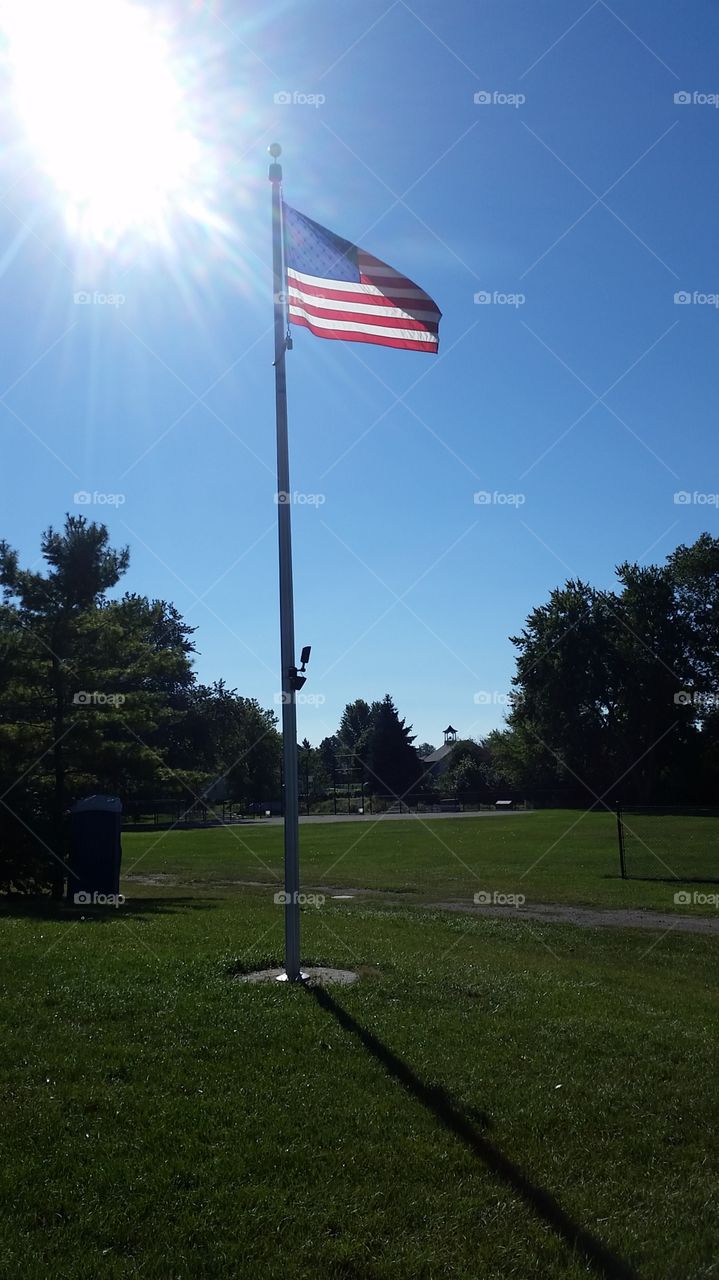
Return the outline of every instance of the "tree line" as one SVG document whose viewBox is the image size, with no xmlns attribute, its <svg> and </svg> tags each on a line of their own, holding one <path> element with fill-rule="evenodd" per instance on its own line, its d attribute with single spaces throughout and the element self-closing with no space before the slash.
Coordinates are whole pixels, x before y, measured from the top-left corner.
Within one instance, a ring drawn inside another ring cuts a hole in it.
<svg viewBox="0 0 719 1280">
<path fill-rule="evenodd" d="M 552 591 L 547 602 L 532 611 L 519 635 L 511 638 L 518 653 L 507 729 L 489 735 L 486 743 L 495 771 L 536 801 L 555 804 L 623 801 L 643 805 L 712 804 L 719 792 L 719 540 L 705 532 L 690 546 L 680 545 L 661 566 L 624 562 L 616 568 L 617 588 L 605 591 L 575 579 Z"/>
<path fill-rule="evenodd" d="M 478 741 L 464 740 L 454 744 L 438 788 L 444 795 L 484 800 L 524 798 L 536 805 L 710 805 L 719 799 L 719 539 L 705 532 L 691 546 L 679 545 L 661 565 L 624 562 L 616 568 L 617 587 L 606 591 L 574 578 L 551 591 L 547 602 L 533 609 L 520 633 L 510 638 L 517 654 L 506 725 Z M 369 706 L 360 700 L 347 708 L 335 741 L 368 768 L 380 773 L 392 765 L 372 751 Z M 395 777 L 398 787 L 411 782 L 413 764 L 406 752 Z M 433 787 L 425 772 L 415 784 L 424 791 Z"/>
<path fill-rule="evenodd" d="M 75 799 L 97 791 L 120 796 L 130 817 L 156 802 L 174 800 L 187 808 L 204 805 L 217 791 L 245 812 L 282 799 L 282 753 L 276 713 L 223 683 L 201 684 L 194 670 L 194 632 L 172 603 L 128 592 L 109 596 L 130 568 L 129 549 L 112 547 L 106 526 L 68 515 L 61 530 L 49 528 L 42 537 L 43 571 L 22 568 L 15 550 L 0 541 L 0 885 L 23 887 L 47 881 L 49 869 L 67 854 L 67 810 Z M 482 739 L 456 742 L 439 779 L 425 761 L 433 745 L 417 743 L 389 694 L 373 703 L 359 698 L 346 705 L 336 732 L 314 747 L 305 739 L 299 750 L 300 795 L 307 807 L 321 805 L 339 786 L 356 795 L 431 799 L 442 795 L 489 801 L 504 796 L 541 804 L 646 803 L 711 803 L 719 782 L 719 540 L 704 533 L 691 547 L 679 546 L 661 566 L 625 563 L 616 568 L 618 587 L 607 592 L 570 579 L 530 614 L 521 633 L 511 638 L 518 654 L 507 724 Z"/>
<path fill-rule="evenodd" d="M 244 811 L 280 800 L 282 788 L 282 753 L 277 714 L 219 681 L 209 685 L 199 682 L 193 669 L 195 629 L 187 624 L 172 603 L 131 593 L 109 596 L 130 568 L 129 548 L 112 548 L 107 526 L 69 515 L 60 531 L 49 527 L 41 539 L 43 570 L 21 568 L 17 553 L 3 540 L 0 549 L 0 885 L 32 886 L 44 881 L 54 866 L 58 885 L 67 851 L 67 811 L 73 801 L 92 792 L 119 795 L 128 814 L 138 816 L 150 805 L 174 799 L 187 809 L 203 806 L 217 792 Z M 389 697 L 369 708 L 362 749 L 368 753 L 366 779 L 369 790 L 405 788 L 421 774 L 412 736 Z M 341 753 L 346 740 L 324 742 L 312 768 L 315 787 L 345 775 L 347 760 Z M 307 777 L 307 750 L 301 754 Z"/>
</svg>

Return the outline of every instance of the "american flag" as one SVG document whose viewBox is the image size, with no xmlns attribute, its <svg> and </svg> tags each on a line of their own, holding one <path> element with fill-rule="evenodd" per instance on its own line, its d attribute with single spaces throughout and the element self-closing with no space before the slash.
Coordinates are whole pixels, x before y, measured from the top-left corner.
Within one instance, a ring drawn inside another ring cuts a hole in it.
<svg viewBox="0 0 719 1280">
<path fill-rule="evenodd" d="M 441 313 L 433 299 L 411 280 L 393 268 L 284 203 L 283 208 L 288 307 L 290 323 L 307 326 L 317 337 L 369 343 L 430 353 L 438 351 L 438 329 Z"/>
</svg>

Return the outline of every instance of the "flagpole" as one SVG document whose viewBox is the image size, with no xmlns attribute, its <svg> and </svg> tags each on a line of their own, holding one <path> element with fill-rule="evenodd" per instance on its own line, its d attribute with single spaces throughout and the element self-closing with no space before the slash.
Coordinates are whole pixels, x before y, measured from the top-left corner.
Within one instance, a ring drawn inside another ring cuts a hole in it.
<svg viewBox="0 0 719 1280">
<path fill-rule="evenodd" d="M 303 979 L 300 969 L 299 874 L 298 760 L 295 692 L 294 617 L 291 535 L 291 506 L 285 357 L 287 348 L 281 193 L 282 169 L 276 158 L 281 154 L 281 146 L 274 142 L 269 149 L 272 161 L 269 167 L 269 179 L 272 186 L 272 214 L 275 381 L 277 460 L 277 490 L 279 569 L 284 804 L 285 944 L 285 979 L 294 983 Z"/>
</svg>

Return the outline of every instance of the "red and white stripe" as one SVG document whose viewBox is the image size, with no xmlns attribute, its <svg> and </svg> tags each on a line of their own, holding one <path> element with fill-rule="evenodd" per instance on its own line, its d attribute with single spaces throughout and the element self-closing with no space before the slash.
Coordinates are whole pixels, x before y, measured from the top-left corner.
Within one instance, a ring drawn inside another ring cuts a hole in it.
<svg viewBox="0 0 719 1280">
<path fill-rule="evenodd" d="M 413 282 L 379 260 L 360 250 L 358 254 L 360 283 L 326 279 L 287 269 L 289 317 L 292 323 L 304 325 L 319 337 L 362 342 L 433 353 L 438 350 L 438 329 L 440 314 L 433 300 Z"/>
</svg>

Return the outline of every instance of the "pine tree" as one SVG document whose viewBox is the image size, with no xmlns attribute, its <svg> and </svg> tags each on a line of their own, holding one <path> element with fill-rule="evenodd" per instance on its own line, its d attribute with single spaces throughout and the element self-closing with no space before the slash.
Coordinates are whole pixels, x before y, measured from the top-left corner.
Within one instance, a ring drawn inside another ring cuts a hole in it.
<svg viewBox="0 0 719 1280">
<path fill-rule="evenodd" d="M 391 696 L 387 694 L 383 700 L 372 704 L 371 711 L 371 730 L 368 737 L 366 756 L 366 763 L 369 786 L 375 792 L 400 797 L 407 794 L 417 783 L 423 771 L 422 764 L 414 745 L 414 736 L 405 720 L 400 718 Z"/>
<path fill-rule="evenodd" d="M 53 892 L 60 895 L 66 857 L 64 816 L 69 802 L 90 790 L 126 791 L 134 781 L 156 777 L 166 749 L 165 730 L 174 715 L 172 700 L 192 683 L 190 632 L 172 605 L 131 595 L 110 602 L 105 596 L 128 569 L 129 551 L 110 548 L 108 529 L 80 516 L 67 516 L 62 532 L 48 528 L 41 542 L 47 572 L 20 569 L 17 554 L 4 542 L 0 543 L 0 583 L 5 591 L 0 620 L 0 751 L 6 824 L 28 836 L 53 859 Z M 5 830 L 0 837 L 9 848 L 15 838 Z"/>
</svg>

